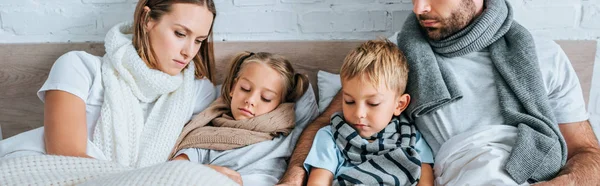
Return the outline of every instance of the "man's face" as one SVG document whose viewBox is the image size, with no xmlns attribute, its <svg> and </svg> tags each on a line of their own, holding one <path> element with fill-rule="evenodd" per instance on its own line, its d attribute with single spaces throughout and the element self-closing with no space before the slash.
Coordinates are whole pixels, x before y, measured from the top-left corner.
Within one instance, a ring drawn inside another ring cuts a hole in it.
<svg viewBox="0 0 600 186">
<path fill-rule="evenodd" d="M 429 38 L 433 40 L 440 40 L 450 36 L 464 28 L 474 19 L 481 8 L 478 8 L 473 0 L 413 0 L 413 12 L 416 14 L 422 29 L 426 32 Z M 482 0 L 478 0 L 478 4 L 482 4 Z"/>
</svg>

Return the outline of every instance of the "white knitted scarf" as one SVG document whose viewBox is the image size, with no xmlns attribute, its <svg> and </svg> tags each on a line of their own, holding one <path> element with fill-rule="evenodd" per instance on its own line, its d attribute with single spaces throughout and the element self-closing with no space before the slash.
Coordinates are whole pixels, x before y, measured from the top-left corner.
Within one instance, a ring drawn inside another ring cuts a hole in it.
<svg viewBox="0 0 600 186">
<path fill-rule="evenodd" d="M 135 167 L 144 167 L 167 161 L 169 154 L 175 143 L 184 125 L 192 114 L 192 108 L 194 89 L 194 65 L 191 61 L 183 72 L 175 76 L 171 76 L 159 70 L 151 69 L 141 60 L 132 43 L 131 36 L 131 23 L 121 23 L 110 29 L 105 38 L 106 55 L 102 59 L 102 80 L 104 88 L 104 102 L 101 108 L 101 115 L 94 130 L 93 141 L 110 160 L 126 166 Z M 142 110 L 141 104 L 146 104 L 154 102 L 153 109 Z"/>
</svg>

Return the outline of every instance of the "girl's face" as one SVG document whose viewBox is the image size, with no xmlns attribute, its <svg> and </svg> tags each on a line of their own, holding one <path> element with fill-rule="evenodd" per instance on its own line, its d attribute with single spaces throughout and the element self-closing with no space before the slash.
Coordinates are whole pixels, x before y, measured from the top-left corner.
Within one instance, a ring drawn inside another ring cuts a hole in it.
<svg viewBox="0 0 600 186">
<path fill-rule="evenodd" d="M 250 62 L 240 69 L 239 75 L 236 79 L 230 94 L 231 98 L 231 109 L 233 117 L 237 120 L 249 119 L 269 112 L 273 110 L 282 102 L 284 92 L 283 87 L 284 79 L 279 73 L 265 64 L 254 62 Z"/>
<path fill-rule="evenodd" d="M 174 3 L 171 8 L 171 12 L 165 14 L 158 20 L 154 20 L 150 19 L 147 24 L 147 30 L 149 37 L 150 46 L 155 55 L 158 64 L 157 68 L 163 72 L 173 76 L 179 74 L 199 52 L 201 42 L 207 38 L 210 30 L 213 19 L 213 14 L 208 10 L 206 6 L 202 6 L 195 4 Z"/>
</svg>

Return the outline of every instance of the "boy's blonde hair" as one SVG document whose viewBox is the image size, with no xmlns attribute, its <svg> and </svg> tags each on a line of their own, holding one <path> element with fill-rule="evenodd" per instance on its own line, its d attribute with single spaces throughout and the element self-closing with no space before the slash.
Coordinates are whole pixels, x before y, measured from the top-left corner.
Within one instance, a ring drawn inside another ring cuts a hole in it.
<svg viewBox="0 0 600 186">
<path fill-rule="evenodd" d="M 386 87 L 391 90 L 395 90 L 399 94 L 403 94 L 405 91 L 408 75 L 408 68 L 407 61 L 404 55 L 394 43 L 386 39 L 380 39 L 376 40 L 369 40 L 353 50 L 347 55 L 341 68 L 341 80 L 347 80 L 356 77 L 361 78 L 364 80 L 377 86 L 383 81 Z"/>
</svg>

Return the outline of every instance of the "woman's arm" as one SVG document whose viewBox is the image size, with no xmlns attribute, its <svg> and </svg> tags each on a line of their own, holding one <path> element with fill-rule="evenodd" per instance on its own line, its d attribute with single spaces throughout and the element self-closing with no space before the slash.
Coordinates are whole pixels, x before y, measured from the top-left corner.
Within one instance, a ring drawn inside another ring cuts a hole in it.
<svg viewBox="0 0 600 186">
<path fill-rule="evenodd" d="M 47 154 L 82 157 L 92 158 L 86 154 L 87 140 L 86 110 L 84 101 L 72 94 L 61 90 L 50 90 L 45 93 L 44 118 L 44 137 Z"/>
<path fill-rule="evenodd" d="M 328 170 L 319 168 L 312 167 L 310 172 L 307 184 L 307 186 L 331 186 L 333 181 L 333 173 Z"/>
<path fill-rule="evenodd" d="M 418 186 L 432 186 L 434 185 L 433 170 L 431 166 L 431 164 L 425 163 L 424 162 L 421 166 L 421 176 L 417 185 Z"/>
</svg>

